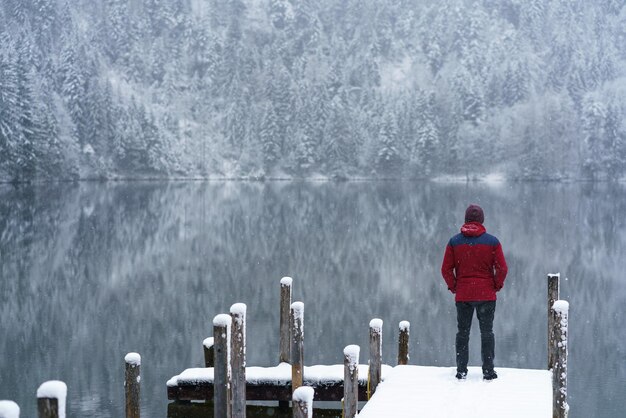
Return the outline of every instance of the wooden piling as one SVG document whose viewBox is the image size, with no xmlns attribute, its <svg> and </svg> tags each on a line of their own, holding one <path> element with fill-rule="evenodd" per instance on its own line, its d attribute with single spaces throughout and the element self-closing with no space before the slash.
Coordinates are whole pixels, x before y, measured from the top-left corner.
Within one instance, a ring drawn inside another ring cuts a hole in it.
<svg viewBox="0 0 626 418">
<path fill-rule="evenodd" d="M 290 322 L 291 326 L 291 353 L 292 375 L 292 393 L 303 384 L 303 357 L 304 335 L 303 329 L 304 309 L 304 304 L 301 302 L 295 302 L 290 306 L 291 318 Z"/>
<path fill-rule="evenodd" d="M 38 414 L 39 418 L 65 418 L 65 411 L 67 392 L 67 387 L 65 383 L 60 381 L 48 381 L 39 386 L 37 392 L 38 404 Z"/>
<path fill-rule="evenodd" d="M 552 334 L 554 337 L 554 346 L 556 347 L 554 359 L 553 378 L 553 418 L 567 418 L 569 409 L 567 398 L 567 368 L 568 346 L 568 321 L 569 303 L 562 300 L 556 300 L 551 310 L 555 313 L 554 331 Z"/>
<path fill-rule="evenodd" d="M 214 338 L 212 337 L 208 337 L 210 338 L 206 338 L 203 342 L 203 347 L 205 363 L 205 367 L 210 368 L 214 367 Z"/>
<path fill-rule="evenodd" d="M 231 418 L 231 412 L 229 394 L 229 382 L 230 378 L 229 361 L 229 347 L 231 320 L 230 315 L 224 314 L 219 314 L 213 319 L 214 335 L 214 352 L 215 356 L 214 363 L 214 418 Z"/>
<path fill-rule="evenodd" d="M 279 362 L 290 362 L 290 310 L 292 294 L 292 278 L 288 277 L 283 277 L 280 282 L 280 345 Z"/>
<path fill-rule="evenodd" d="M 407 365 L 409 361 L 409 345 L 410 327 L 410 323 L 407 321 L 403 321 L 399 323 L 399 337 L 398 354 L 398 358 L 397 365 Z"/>
<path fill-rule="evenodd" d="M 383 320 L 375 318 L 371 320 L 369 325 L 370 335 L 369 345 L 370 349 L 370 355 L 368 375 L 368 400 L 374 393 L 381 380 L 382 354 L 382 332 Z"/>
<path fill-rule="evenodd" d="M 19 418 L 20 412 L 20 408 L 15 402 L 6 400 L 0 400 L 0 418 Z"/>
<path fill-rule="evenodd" d="M 231 388 L 232 418 L 246 418 L 246 376 L 245 372 L 246 364 L 246 305 L 242 303 L 238 303 L 231 306 L 230 310 L 232 319 L 231 330 L 231 371 L 232 375 L 231 380 L 232 385 Z"/>
<path fill-rule="evenodd" d="M 548 370 L 553 370 L 555 362 L 555 358 L 556 346 L 554 345 L 555 337 L 553 333 L 555 329 L 556 315 L 552 308 L 554 304 L 559 298 L 559 294 L 560 274 L 548 274 L 548 292 L 547 296 L 548 326 L 547 330 L 548 334 Z"/>
<path fill-rule="evenodd" d="M 140 374 L 141 356 L 137 353 L 128 353 L 125 357 L 125 381 L 124 385 L 125 389 L 125 403 L 126 418 L 140 418 L 140 381 L 141 379 Z"/>
<path fill-rule="evenodd" d="M 357 345 L 350 345 L 344 348 L 344 389 L 343 412 L 343 418 L 352 418 L 356 416 L 358 411 L 358 370 L 360 347 Z"/>
<path fill-rule="evenodd" d="M 294 391 L 292 399 L 293 403 L 293 418 L 313 418 L 313 408 L 314 388 L 306 386 L 301 386 Z"/>
<path fill-rule="evenodd" d="M 39 418 L 60 418 L 59 412 L 58 399 L 54 398 L 38 398 L 38 414 Z"/>
</svg>

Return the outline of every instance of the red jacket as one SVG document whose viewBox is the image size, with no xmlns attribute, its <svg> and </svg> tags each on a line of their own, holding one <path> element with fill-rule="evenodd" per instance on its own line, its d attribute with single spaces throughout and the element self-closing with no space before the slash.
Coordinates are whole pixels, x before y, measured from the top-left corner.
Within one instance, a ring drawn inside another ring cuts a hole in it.
<svg viewBox="0 0 626 418">
<path fill-rule="evenodd" d="M 450 291 L 455 294 L 456 302 L 481 301 L 489 301 L 496 300 L 496 292 L 502 288 L 508 271 L 501 245 L 496 237 L 487 233 L 485 227 L 477 222 L 470 222 L 463 225 L 460 233 L 451 238 L 446 248 L 441 269 L 442 275 Z"/>
</svg>

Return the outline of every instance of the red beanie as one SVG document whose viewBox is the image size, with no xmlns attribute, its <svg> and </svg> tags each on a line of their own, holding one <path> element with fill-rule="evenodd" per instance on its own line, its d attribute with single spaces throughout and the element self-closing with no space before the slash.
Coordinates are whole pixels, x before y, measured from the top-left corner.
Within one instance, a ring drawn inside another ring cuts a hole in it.
<svg viewBox="0 0 626 418">
<path fill-rule="evenodd" d="M 478 222 L 483 224 L 484 220 L 484 214 L 483 209 L 479 206 L 474 204 L 470 204 L 467 208 L 465 212 L 465 223 L 472 222 Z"/>
</svg>

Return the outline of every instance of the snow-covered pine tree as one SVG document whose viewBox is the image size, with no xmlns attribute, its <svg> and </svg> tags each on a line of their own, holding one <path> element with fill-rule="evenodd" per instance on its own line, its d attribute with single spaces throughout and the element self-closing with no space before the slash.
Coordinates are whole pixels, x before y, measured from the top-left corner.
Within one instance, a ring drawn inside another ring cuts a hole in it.
<svg viewBox="0 0 626 418">
<path fill-rule="evenodd" d="M 269 175 L 278 168 L 278 164 L 281 155 L 280 138 L 281 127 L 279 122 L 277 113 L 272 103 L 268 102 L 265 107 L 264 114 L 261 125 L 260 135 L 260 139 L 263 155 L 263 164 L 265 173 Z"/>
<path fill-rule="evenodd" d="M 376 157 L 376 165 L 379 171 L 385 175 L 397 175 L 401 167 L 402 160 L 398 144 L 397 124 L 394 116 L 392 112 L 387 110 L 384 114 L 382 119 L 378 136 L 379 144 Z"/>
</svg>

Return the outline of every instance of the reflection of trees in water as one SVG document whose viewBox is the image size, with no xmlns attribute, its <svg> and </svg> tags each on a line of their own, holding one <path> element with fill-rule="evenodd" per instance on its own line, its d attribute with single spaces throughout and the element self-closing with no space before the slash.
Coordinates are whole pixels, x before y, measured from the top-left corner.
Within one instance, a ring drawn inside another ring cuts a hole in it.
<svg viewBox="0 0 626 418">
<path fill-rule="evenodd" d="M 440 278 L 439 269 L 445 243 L 459 228 L 466 203 L 477 202 L 485 208 L 487 229 L 501 238 L 510 267 L 508 283 L 498 302 L 496 324 L 499 365 L 545 368 L 546 273 L 560 271 L 570 279 L 563 282 L 563 293 L 572 303 L 571 391 L 574 409 L 596 417 L 599 402 L 611 393 L 618 407 L 617 384 L 602 385 L 601 364 L 614 364 L 614 380 L 626 374 L 619 343 L 625 331 L 606 325 L 619 318 L 626 294 L 619 285 L 620 257 L 626 247 L 623 215 L 626 203 L 620 186 L 595 185 L 517 184 L 492 187 L 481 185 L 380 182 L 346 183 L 137 183 L 64 185 L 0 190 L 0 249 L 2 260 L 0 295 L 3 337 L 0 341 L 0 397 L 18 400 L 27 416 L 35 414 L 30 395 L 42 381 L 57 377 L 69 382 L 70 408 L 75 415 L 116 416 L 122 408 L 123 355 L 130 351 L 140 351 L 144 359 L 142 393 L 149 416 L 160 416 L 165 410 L 164 381 L 184 368 L 202 364 L 201 340 L 210 334 L 212 317 L 240 300 L 248 304 L 248 364 L 267 365 L 277 362 L 277 346 L 279 279 L 284 275 L 294 275 L 294 297 L 305 302 L 306 363 L 340 363 L 343 346 L 353 342 L 366 347 L 368 321 L 375 316 L 384 319 L 384 361 L 394 364 L 398 321 L 406 319 L 412 322 L 412 363 L 452 365 L 455 327 L 453 301 Z M 472 362 L 479 364 L 478 329 L 472 337 Z M 575 397 L 582 392 L 594 394 L 595 403 Z"/>
</svg>

